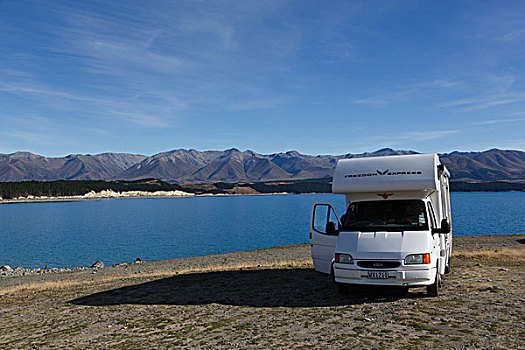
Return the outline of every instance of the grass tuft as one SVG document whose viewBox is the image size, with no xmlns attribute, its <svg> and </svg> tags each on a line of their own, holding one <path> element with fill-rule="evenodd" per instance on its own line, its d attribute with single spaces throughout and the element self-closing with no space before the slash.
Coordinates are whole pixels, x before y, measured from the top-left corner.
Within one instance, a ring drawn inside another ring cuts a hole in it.
<svg viewBox="0 0 525 350">
<path fill-rule="evenodd" d="M 458 258 L 475 259 L 503 259 L 507 258 L 512 259 L 518 259 L 525 260 L 525 248 L 505 248 L 497 250 L 485 250 L 463 251 L 457 251 L 452 253 L 452 257 Z"/>
</svg>

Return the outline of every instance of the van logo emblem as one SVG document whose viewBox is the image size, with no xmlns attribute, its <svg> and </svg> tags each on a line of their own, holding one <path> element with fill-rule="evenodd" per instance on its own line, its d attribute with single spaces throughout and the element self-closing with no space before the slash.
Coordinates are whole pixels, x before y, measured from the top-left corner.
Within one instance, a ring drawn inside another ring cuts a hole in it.
<svg viewBox="0 0 525 350">
<path fill-rule="evenodd" d="M 373 266 L 376 267 L 381 267 L 384 265 L 381 263 L 373 263 Z"/>
<path fill-rule="evenodd" d="M 394 171 L 390 172 L 390 169 L 388 169 L 384 171 L 376 170 L 376 172 L 361 173 L 349 174 L 344 175 L 344 178 L 361 178 L 379 176 L 391 176 L 418 175 L 422 175 L 422 171 L 418 171 L 414 170 L 410 171 Z"/>
<path fill-rule="evenodd" d="M 388 197 L 393 195 L 393 193 L 384 193 L 380 194 L 377 194 L 377 196 L 379 196 L 383 198 L 384 199 L 388 199 Z"/>
</svg>

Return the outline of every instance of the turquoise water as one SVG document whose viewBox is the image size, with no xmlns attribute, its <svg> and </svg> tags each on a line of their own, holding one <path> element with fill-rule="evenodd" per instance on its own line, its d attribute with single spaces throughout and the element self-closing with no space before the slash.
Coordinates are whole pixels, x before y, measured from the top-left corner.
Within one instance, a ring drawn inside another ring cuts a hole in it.
<svg viewBox="0 0 525 350">
<path fill-rule="evenodd" d="M 145 260 L 156 260 L 212 254 L 307 242 L 311 207 L 313 202 L 328 202 L 334 204 L 339 214 L 343 213 L 344 195 L 284 195 L 141 199 L 125 199 L 75 202 L 35 203 L 23 203 L 0 205 L 0 265 L 39 267 L 48 263 L 50 267 L 88 266 L 97 260 L 103 260 L 106 265 L 133 261 L 138 257 Z M 455 235 L 525 233 L 525 193 L 452 193 L 453 229 Z"/>
</svg>

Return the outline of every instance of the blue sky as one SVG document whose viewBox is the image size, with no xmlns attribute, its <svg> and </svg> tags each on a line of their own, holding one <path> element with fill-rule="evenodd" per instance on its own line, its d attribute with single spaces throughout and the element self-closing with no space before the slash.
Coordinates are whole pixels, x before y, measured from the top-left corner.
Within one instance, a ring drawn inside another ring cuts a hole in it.
<svg viewBox="0 0 525 350">
<path fill-rule="evenodd" d="M 478 151 L 494 148 L 525 150 L 525 1 L 120 1 L 18 1 L 0 1 L 0 154 L 23 150 L 50 156 L 61 156 L 72 153 L 129 152 L 149 155 L 178 148 L 213 149 L 240 148 L 267 154 L 294 149 L 307 154 L 336 154 L 365 152 L 387 147 L 423 152 Z"/>
</svg>

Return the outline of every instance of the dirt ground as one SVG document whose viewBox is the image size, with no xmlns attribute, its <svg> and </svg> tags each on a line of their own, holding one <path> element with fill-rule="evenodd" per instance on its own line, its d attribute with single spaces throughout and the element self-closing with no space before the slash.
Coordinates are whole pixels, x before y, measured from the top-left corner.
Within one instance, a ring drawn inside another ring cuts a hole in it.
<svg viewBox="0 0 525 350">
<path fill-rule="evenodd" d="M 0 349 L 54 348 L 97 349 L 240 348 L 244 349 L 277 348 L 295 349 L 306 348 L 368 348 L 525 349 L 524 275 L 525 257 L 525 235 L 455 237 L 452 272 L 444 277 L 444 283 L 439 298 L 427 298 L 423 288 L 410 290 L 408 294 L 391 288 L 354 290 L 348 295 L 340 294 L 329 276 L 315 272 L 312 268 L 308 245 L 289 246 L 248 252 L 138 264 L 104 269 L 30 276 L 0 278 Z"/>
</svg>

